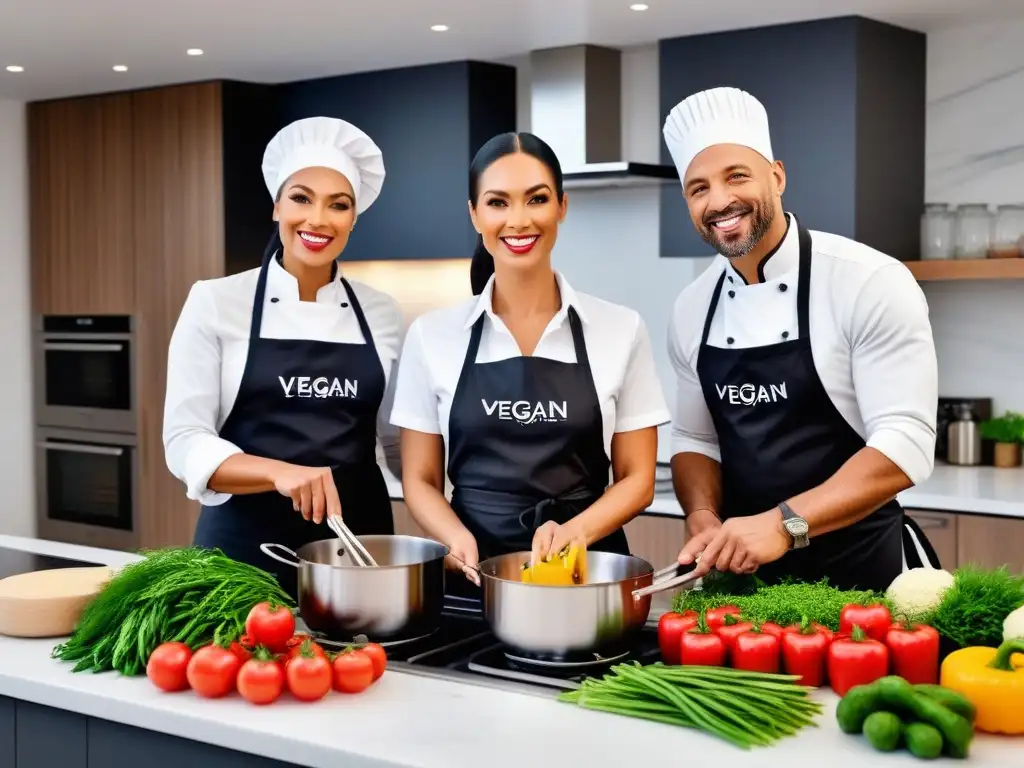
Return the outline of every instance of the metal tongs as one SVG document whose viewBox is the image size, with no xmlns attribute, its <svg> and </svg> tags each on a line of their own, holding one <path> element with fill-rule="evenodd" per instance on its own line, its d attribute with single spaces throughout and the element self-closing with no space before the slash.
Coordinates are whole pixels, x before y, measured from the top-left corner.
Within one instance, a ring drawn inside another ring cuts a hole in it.
<svg viewBox="0 0 1024 768">
<path fill-rule="evenodd" d="M 653 577 L 654 583 L 646 587 L 636 589 L 632 592 L 634 600 L 680 586 L 697 579 L 696 568 L 687 573 L 659 582 L 658 580 L 664 577 L 677 572 L 681 565 L 677 562 L 654 573 Z M 695 559 L 694 566 L 698 565 L 700 561 L 700 555 Z"/>
<path fill-rule="evenodd" d="M 351 556 L 358 566 L 363 567 L 371 566 L 376 568 L 378 564 L 358 539 L 347 527 L 340 517 L 330 516 L 326 520 L 329 526 L 342 542 Z"/>
</svg>

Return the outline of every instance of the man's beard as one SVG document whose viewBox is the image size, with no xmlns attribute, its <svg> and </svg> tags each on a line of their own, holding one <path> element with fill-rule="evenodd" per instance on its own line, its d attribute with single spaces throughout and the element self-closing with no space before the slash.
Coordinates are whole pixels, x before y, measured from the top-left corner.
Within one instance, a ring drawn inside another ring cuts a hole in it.
<svg viewBox="0 0 1024 768">
<path fill-rule="evenodd" d="M 734 258 L 746 255 L 767 234 L 774 220 L 774 209 L 770 200 L 762 199 L 752 206 L 738 202 L 721 211 L 708 212 L 704 217 L 699 232 L 703 240 L 725 257 Z M 724 240 L 722 235 L 709 223 L 736 215 L 750 214 L 751 218 L 749 234 L 740 240 Z"/>
</svg>

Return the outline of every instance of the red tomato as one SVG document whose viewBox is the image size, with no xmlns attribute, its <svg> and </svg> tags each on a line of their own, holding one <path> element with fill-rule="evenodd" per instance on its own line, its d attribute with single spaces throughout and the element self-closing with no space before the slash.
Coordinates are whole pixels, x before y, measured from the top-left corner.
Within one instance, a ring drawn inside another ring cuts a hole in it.
<svg viewBox="0 0 1024 768">
<path fill-rule="evenodd" d="M 736 638 L 752 629 L 754 625 L 749 622 L 742 622 L 737 620 L 735 614 L 727 614 L 722 625 L 716 630 L 716 634 L 721 637 L 727 650 L 731 653 L 734 647 Z"/>
<path fill-rule="evenodd" d="M 315 655 L 327 658 L 327 654 L 322 647 L 308 636 L 304 636 L 297 644 L 292 644 L 292 641 L 289 641 L 289 648 L 285 656 L 286 662 L 302 654 L 307 640 L 310 652 Z"/>
<path fill-rule="evenodd" d="M 344 650 L 336 656 L 333 662 L 333 677 L 335 690 L 346 693 L 358 693 L 369 687 L 373 683 L 374 668 L 371 656 L 361 649 Z"/>
<path fill-rule="evenodd" d="M 741 612 L 737 606 L 733 605 L 725 605 L 705 611 L 705 620 L 709 628 L 713 631 L 717 631 L 725 622 L 725 616 L 731 614 L 735 615 L 738 618 Z"/>
<path fill-rule="evenodd" d="M 155 686 L 164 691 L 171 692 L 182 691 L 189 687 L 187 672 L 188 666 L 193 654 L 188 645 L 178 642 L 167 642 L 160 645 L 152 652 L 147 663 L 147 676 Z"/>
<path fill-rule="evenodd" d="M 837 636 L 829 646 L 827 666 L 830 684 L 836 694 L 842 697 L 854 686 L 871 683 L 889 674 L 889 650 L 885 644 L 867 637 L 861 626 L 856 626 L 851 637 Z"/>
<path fill-rule="evenodd" d="M 248 635 L 243 635 L 237 640 L 231 643 L 229 650 L 239 659 L 240 664 L 243 664 L 251 658 L 254 645 Z"/>
<path fill-rule="evenodd" d="M 726 646 L 723 638 L 712 632 L 701 632 L 695 629 L 687 632 L 683 635 L 680 648 L 680 657 L 682 665 L 724 666 L 726 657 Z"/>
<path fill-rule="evenodd" d="M 658 641 L 662 659 L 665 664 L 676 665 L 680 664 L 680 645 L 683 634 L 696 626 L 698 622 L 698 614 L 694 611 L 686 611 L 685 613 L 667 612 L 660 617 L 658 624 Z"/>
<path fill-rule="evenodd" d="M 885 643 L 889 650 L 892 664 L 892 674 L 902 677 L 912 684 L 937 684 L 939 676 L 939 635 L 935 629 L 926 625 L 914 625 L 911 629 L 900 623 L 892 625 L 887 634 Z"/>
<path fill-rule="evenodd" d="M 799 684 L 812 687 L 819 687 L 824 684 L 828 647 L 831 640 L 830 634 L 825 634 L 812 625 L 802 629 L 798 624 L 796 631 L 786 631 L 781 638 L 781 646 L 783 669 L 786 674 L 800 676 Z"/>
<path fill-rule="evenodd" d="M 245 626 L 246 634 L 250 636 L 255 644 L 265 646 L 274 653 L 279 653 L 285 651 L 289 640 L 293 637 L 295 628 L 295 619 L 290 609 L 279 606 L 272 606 L 266 602 L 262 602 L 253 607 L 247 617 Z"/>
<path fill-rule="evenodd" d="M 234 690 L 237 676 L 241 663 L 231 651 L 216 645 L 209 645 L 196 650 L 187 666 L 187 679 L 193 690 L 201 696 L 209 698 L 218 698 L 226 695 Z"/>
<path fill-rule="evenodd" d="M 765 673 L 778 673 L 780 664 L 780 638 L 770 634 L 748 631 L 738 636 L 735 640 L 731 651 L 732 665 L 735 669 Z"/>
<path fill-rule="evenodd" d="M 855 626 L 859 626 L 870 638 L 884 643 L 888 631 L 892 623 L 892 617 L 887 607 L 881 604 L 864 605 L 848 604 L 841 609 L 839 633 L 845 635 L 852 635 Z"/>
<path fill-rule="evenodd" d="M 825 635 L 830 642 L 833 638 L 833 633 L 827 626 L 815 623 L 811 625 L 817 633 Z M 802 623 L 795 623 L 783 628 L 783 634 L 794 633 L 801 633 L 802 629 Z"/>
<path fill-rule="evenodd" d="M 310 653 L 289 657 L 286 667 L 286 677 L 288 690 L 298 699 L 302 701 L 314 701 L 323 698 L 331 689 L 334 682 L 334 675 L 331 662 L 326 656 Z"/>
<path fill-rule="evenodd" d="M 239 693 L 252 704 L 263 705 L 271 703 L 279 698 L 284 688 L 285 674 L 280 664 L 266 653 L 259 653 L 242 665 L 237 676 L 237 685 Z"/>
<path fill-rule="evenodd" d="M 761 633 L 770 634 L 779 638 L 784 634 L 785 630 L 779 625 L 773 622 L 764 622 L 760 627 Z"/>
<path fill-rule="evenodd" d="M 374 643 L 368 643 L 362 647 L 362 650 L 370 656 L 373 663 L 373 669 L 374 673 L 373 677 L 374 681 L 380 678 L 384 673 L 387 666 L 387 655 L 385 649 L 380 644 Z"/>
</svg>

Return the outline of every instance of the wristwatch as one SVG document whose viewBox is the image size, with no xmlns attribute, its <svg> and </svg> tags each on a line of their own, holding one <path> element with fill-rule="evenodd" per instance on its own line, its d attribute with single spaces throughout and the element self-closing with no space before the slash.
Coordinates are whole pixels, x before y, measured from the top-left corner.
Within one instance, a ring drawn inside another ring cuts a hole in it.
<svg viewBox="0 0 1024 768">
<path fill-rule="evenodd" d="M 795 513 L 786 502 L 780 502 L 778 505 L 782 513 L 783 519 L 783 525 L 792 538 L 792 544 L 790 548 L 797 549 L 809 546 L 809 526 L 806 520 Z"/>
</svg>

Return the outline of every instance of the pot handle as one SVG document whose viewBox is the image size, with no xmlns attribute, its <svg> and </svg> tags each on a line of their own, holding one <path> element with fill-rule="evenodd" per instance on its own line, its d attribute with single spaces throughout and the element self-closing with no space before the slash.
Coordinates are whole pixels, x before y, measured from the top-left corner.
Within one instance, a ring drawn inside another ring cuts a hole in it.
<svg viewBox="0 0 1024 768">
<path fill-rule="evenodd" d="M 260 545 L 261 551 L 268 556 L 284 564 L 289 565 L 298 569 L 302 561 L 294 551 L 282 545 L 274 543 L 265 543 Z M 286 559 L 277 554 L 272 550 L 276 548 L 285 552 L 293 557 L 294 561 Z"/>
</svg>

